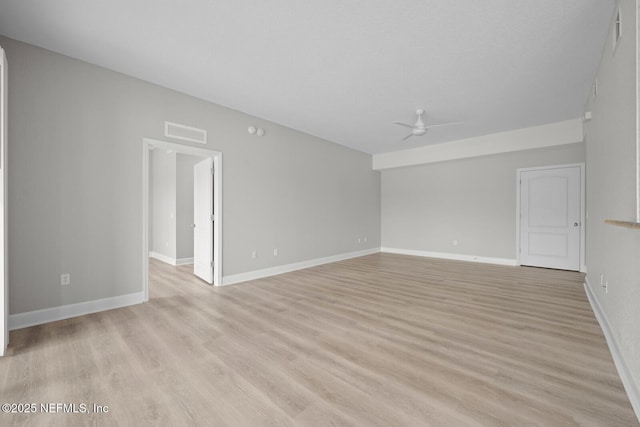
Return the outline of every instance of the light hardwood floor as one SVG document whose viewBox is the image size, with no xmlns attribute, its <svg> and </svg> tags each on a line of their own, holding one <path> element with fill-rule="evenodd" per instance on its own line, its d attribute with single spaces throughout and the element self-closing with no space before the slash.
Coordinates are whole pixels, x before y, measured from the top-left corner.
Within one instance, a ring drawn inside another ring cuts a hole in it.
<svg viewBox="0 0 640 427">
<path fill-rule="evenodd" d="M 190 276 L 189 266 L 173 267 L 151 261 L 151 302 L 12 332 L 8 357 L 0 359 L 0 403 L 78 403 L 109 405 L 108 414 L 0 414 L 0 425 L 165 425 L 256 426 L 267 425 L 448 426 L 634 426 L 638 425 L 582 286 L 582 274 L 552 270 L 496 266 L 386 254 L 378 254 L 222 288 L 213 288 Z"/>
</svg>

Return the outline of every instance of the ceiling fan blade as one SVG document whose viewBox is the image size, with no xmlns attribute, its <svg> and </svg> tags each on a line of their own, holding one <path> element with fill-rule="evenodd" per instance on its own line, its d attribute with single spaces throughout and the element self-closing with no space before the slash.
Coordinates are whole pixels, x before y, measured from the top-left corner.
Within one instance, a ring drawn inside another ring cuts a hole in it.
<svg viewBox="0 0 640 427">
<path fill-rule="evenodd" d="M 431 125 L 427 125 L 426 128 L 428 129 L 436 127 L 453 125 L 458 124 L 464 123 L 462 122 L 451 122 L 449 123 L 444 123 Z"/>
<path fill-rule="evenodd" d="M 398 125 L 413 129 L 414 127 L 415 126 L 404 123 L 396 121 L 394 123 Z"/>
<path fill-rule="evenodd" d="M 411 133 L 409 134 L 400 140 L 403 141 L 404 141 L 413 136 L 415 136 Z"/>
</svg>

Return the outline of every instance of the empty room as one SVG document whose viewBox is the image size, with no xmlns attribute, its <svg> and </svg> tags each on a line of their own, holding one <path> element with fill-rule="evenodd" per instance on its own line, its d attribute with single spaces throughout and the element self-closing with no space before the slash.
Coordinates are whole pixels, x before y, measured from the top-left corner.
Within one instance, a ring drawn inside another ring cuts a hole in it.
<svg viewBox="0 0 640 427">
<path fill-rule="evenodd" d="M 97 1 L 0 0 L 0 341 L 0 426 L 162 426 L 640 426 L 640 0 L 597 0 L 304 2 L 123 0 Z"/>
</svg>

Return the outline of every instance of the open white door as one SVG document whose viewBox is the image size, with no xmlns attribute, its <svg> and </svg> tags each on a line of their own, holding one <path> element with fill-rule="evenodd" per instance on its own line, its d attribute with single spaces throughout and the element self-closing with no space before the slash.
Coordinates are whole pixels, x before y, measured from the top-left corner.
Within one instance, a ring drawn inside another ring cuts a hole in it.
<svg viewBox="0 0 640 427">
<path fill-rule="evenodd" d="M 520 264 L 525 265 L 579 271 L 581 263 L 581 230 L 582 224 L 581 179 L 581 166 L 555 168 L 521 171 L 520 179 Z"/>
<path fill-rule="evenodd" d="M 8 85 L 8 74 L 6 57 L 3 49 L 0 47 L 0 280 L 2 283 L 2 290 L 0 294 L 0 356 L 4 355 L 9 341 L 8 324 L 8 296 L 7 245 L 7 153 L 7 145 L 8 99 L 7 95 Z"/>
<path fill-rule="evenodd" d="M 213 259 L 213 232 L 214 228 L 213 193 L 213 181 L 214 177 L 213 162 L 213 158 L 207 158 L 194 165 L 194 223 L 193 227 L 194 235 L 194 274 L 210 284 L 213 284 Z"/>
</svg>

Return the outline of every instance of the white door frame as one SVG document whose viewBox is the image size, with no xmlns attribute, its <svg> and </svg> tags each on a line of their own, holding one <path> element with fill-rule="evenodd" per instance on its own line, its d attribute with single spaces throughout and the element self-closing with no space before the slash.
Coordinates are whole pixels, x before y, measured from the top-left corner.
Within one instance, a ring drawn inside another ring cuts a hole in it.
<svg viewBox="0 0 640 427">
<path fill-rule="evenodd" d="M 516 265 L 521 266 L 520 248 L 521 238 L 520 234 L 521 228 L 521 187 L 520 189 L 522 172 L 559 169 L 573 167 L 580 167 L 580 184 L 581 188 L 580 201 L 580 219 L 581 223 L 580 232 L 580 272 L 586 272 L 585 255 L 585 238 L 586 234 L 585 205 L 585 163 L 577 163 L 575 164 L 569 164 L 546 166 L 539 167 L 521 168 L 517 169 L 516 184 Z"/>
<path fill-rule="evenodd" d="M 8 177 L 7 168 L 8 163 L 7 159 L 8 117 L 8 98 L 7 94 L 8 88 L 8 74 L 6 57 L 4 51 L 0 46 L 0 85 L 2 85 L 2 100 L 0 100 L 0 279 L 2 286 L 0 293 L 0 356 L 4 356 L 9 341 L 8 322 L 9 308 L 8 257 L 7 208 L 8 192 L 7 181 Z"/>
<path fill-rule="evenodd" d="M 214 212 L 215 216 L 213 244 L 214 248 L 214 286 L 222 286 L 222 253 L 221 249 L 222 239 L 222 152 L 152 139 L 143 138 L 143 161 L 142 170 L 143 192 L 142 221 L 143 225 L 142 234 L 143 288 L 145 302 L 149 300 L 148 268 L 149 262 L 149 244 L 148 240 L 149 214 L 149 151 L 156 148 L 173 150 L 173 152 L 213 159 L 214 171 Z"/>
</svg>

